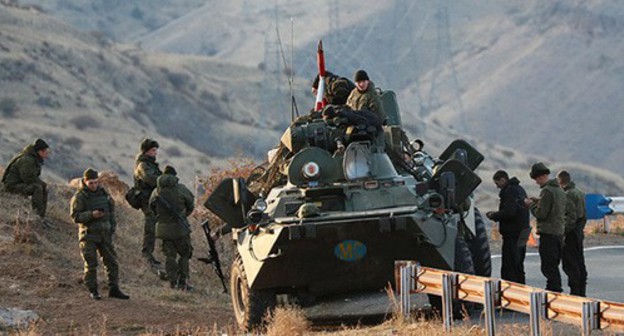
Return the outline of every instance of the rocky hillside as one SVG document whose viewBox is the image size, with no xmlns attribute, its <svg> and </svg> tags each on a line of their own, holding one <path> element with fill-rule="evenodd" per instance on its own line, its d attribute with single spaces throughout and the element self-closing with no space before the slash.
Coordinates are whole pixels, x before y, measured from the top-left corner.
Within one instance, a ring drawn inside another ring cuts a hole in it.
<svg viewBox="0 0 624 336">
<path fill-rule="evenodd" d="M 32 8 L 24 9 L 0 4 L 0 126 L 4 130 L 0 134 L 1 162 L 7 162 L 13 154 L 39 136 L 51 142 L 53 153 L 45 171 L 56 177 L 66 179 L 75 176 L 88 165 L 113 170 L 126 177 L 133 164 L 140 140 L 144 137 L 153 137 L 161 141 L 161 161 L 174 163 L 187 176 L 206 171 L 210 164 L 218 165 L 235 155 L 259 156 L 274 144 L 290 115 L 266 110 L 270 117 L 256 113 L 260 101 L 262 73 L 256 70 L 219 62 L 202 57 L 147 54 L 140 50 L 112 43 L 104 35 L 79 31 Z M 260 133 L 268 137 L 256 139 Z"/>
<path fill-rule="evenodd" d="M 230 62 L 279 70 L 279 58 L 275 26 L 280 25 L 284 49 L 290 46 L 290 18 L 294 20 L 294 69 L 308 81 L 314 71 L 314 45 L 319 38 L 325 39 L 329 68 L 349 76 L 356 68 L 365 67 L 380 86 L 397 90 L 408 121 L 425 118 L 486 141 L 500 144 L 534 155 L 551 157 L 556 161 L 575 161 L 617 171 L 624 169 L 624 158 L 618 154 L 618 144 L 623 141 L 619 126 L 624 120 L 619 110 L 622 103 L 622 53 L 624 45 L 620 37 L 624 24 L 624 6 L 619 2 L 604 0 L 588 2 L 579 0 L 538 2 L 514 1 L 501 2 L 479 1 L 468 4 L 435 0 L 381 2 L 369 1 L 347 2 L 340 1 L 314 2 L 292 1 L 259 2 L 245 1 L 210 1 L 197 8 L 190 0 L 181 2 L 177 18 L 123 40 L 138 42 L 144 49 L 181 53 L 206 54 Z M 84 13 L 77 10 L 83 0 L 46 1 L 46 9 L 85 29 L 94 29 L 81 18 L 96 11 L 89 9 Z M 116 11 L 125 6 L 110 6 L 99 9 L 97 21 L 105 10 L 119 15 L 103 22 L 102 30 L 108 32 L 127 22 L 129 29 L 135 21 Z M 145 8 L 145 15 L 161 15 L 162 8 Z M 118 38 L 121 34 L 109 33 Z"/>
<path fill-rule="evenodd" d="M 260 69 L 234 65 L 203 56 L 185 56 L 170 54 L 148 53 L 130 46 L 112 43 L 103 35 L 79 31 L 32 8 L 28 9 L 0 5 L 0 46 L 2 50 L 0 68 L 0 124 L 5 131 L 0 134 L 1 161 L 6 163 L 13 154 L 36 137 L 42 137 L 52 142 L 53 154 L 44 171 L 49 177 L 66 180 L 79 174 L 88 165 L 118 173 L 127 182 L 139 141 L 146 136 L 157 138 L 162 143 L 160 162 L 176 164 L 185 183 L 191 186 L 195 175 L 206 174 L 211 167 L 221 166 L 234 156 L 249 156 L 261 161 L 266 151 L 276 144 L 290 117 L 287 91 L 274 100 L 278 91 L 266 83 L 266 76 Z M 624 182 L 617 176 L 595 168 L 546 156 L 527 156 L 508 147 L 495 145 L 476 136 L 470 137 L 435 122 L 426 122 L 415 116 L 410 109 L 404 108 L 405 127 L 412 138 L 418 137 L 424 140 L 430 153 L 438 156 L 454 138 L 466 138 L 485 154 L 486 160 L 479 172 L 485 182 L 479 192 L 478 197 L 486 207 L 494 207 L 497 193 L 490 180 L 494 171 L 503 167 L 515 172 L 525 183 L 531 185 L 526 173 L 534 161 L 543 160 L 558 167 L 572 167 L 584 190 L 619 195 L 624 189 Z M 305 113 L 311 102 L 305 79 L 295 77 L 295 91 L 301 112 Z M 403 101 L 404 95 L 399 93 L 399 100 Z"/>
</svg>

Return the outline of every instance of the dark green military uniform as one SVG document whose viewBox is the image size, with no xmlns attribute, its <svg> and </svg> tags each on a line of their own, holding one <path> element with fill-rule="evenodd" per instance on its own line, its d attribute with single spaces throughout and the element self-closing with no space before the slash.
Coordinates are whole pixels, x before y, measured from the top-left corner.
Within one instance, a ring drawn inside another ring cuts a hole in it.
<svg viewBox="0 0 624 336">
<path fill-rule="evenodd" d="M 151 262 L 155 261 L 153 254 L 155 246 L 155 233 L 156 217 L 155 215 L 148 205 L 149 197 L 154 189 L 156 188 L 157 178 L 162 174 L 157 163 L 155 158 L 142 153 L 142 154 L 137 155 L 136 160 L 134 174 L 134 184 L 136 189 L 140 191 L 143 196 L 144 202 L 141 209 L 144 215 L 144 233 L 142 251 L 143 256 L 145 257 Z"/>
<path fill-rule="evenodd" d="M 379 94 L 376 92 L 374 83 L 370 80 L 367 90 L 363 92 L 361 92 L 356 88 L 352 90 L 347 100 L 347 104 L 351 109 L 356 110 L 366 110 L 374 112 L 380 120 L 383 123 L 387 118 L 383 109 L 383 106 Z"/>
<path fill-rule="evenodd" d="M 584 233 L 583 231 L 586 223 L 585 196 L 581 190 L 577 189 L 574 182 L 570 182 L 564 188 L 567 198 L 565 217 L 565 232 L 563 249 L 562 254 L 562 263 L 563 269 L 568 277 L 568 284 L 570 288 L 570 293 L 574 295 L 585 296 L 587 280 L 587 272 L 584 258 L 583 247 Z"/>
<path fill-rule="evenodd" d="M 564 232 L 564 218 L 566 203 L 567 202 L 565 192 L 561 188 L 555 179 L 551 179 L 541 187 L 540 197 L 539 201 L 531 205 L 531 213 L 537 218 L 537 234 L 548 234 L 560 236 L 563 236 Z"/>
<path fill-rule="evenodd" d="M 43 159 L 38 155 L 34 145 L 27 145 L 17 156 L 12 159 L 6 168 L 2 178 L 2 182 L 8 192 L 19 194 L 26 196 L 31 196 L 31 201 L 32 207 L 39 216 L 44 217 L 46 212 L 47 204 L 47 185 L 40 178 L 43 163 Z"/>
<path fill-rule="evenodd" d="M 562 248 L 562 238 L 564 231 L 564 216 L 566 204 L 566 195 L 555 179 L 551 179 L 541 187 L 540 197 L 539 201 L 532 204 L 530 210 L 537 220 L 537 232 L 540 236 L 539 252 L 541 259 L 541 271 L 547 280 L 546 289 L 557 292 L 562 292 L 561 277 L 559 270 L 559 264 L 561 260 Z"/>
<path fill-rule="evenodd" d="M 164 174 L 157 179 L 157 189 L 154 190 L 148 203 L 157 216 L 156 237 L 162 240 L 162 251 L 166 258 L 165 265 L 167 276 L 171 283 L 172 287 L 186 288 L 186 282 L 189 278 L 189 261 L 192 255 L 192 248 L 190 236 L 190 228 L 181 222 L 181 217 L 185 218 L 191 214 L 194 208 L 194 197 L 190 191 L 183 185 L 179 183 L 176 176 L 168 174 Z M 168 208 L 157 199 L 164 199 L 166 203 L 170 204 L 173 209 Z"/>
<path fill-rule="evenodd" d="M 103 188 L 99 187 L 95 191 L 91 191 L 82 181 L 82 188 L 76 192 L 71 201 L 71 216 L 74 222 L 79 225 L 79 234 L 80 248 L 84 263 L 84 283 L 91 292 L 97 291 L 97 279 L 98 251 L 105 267 L 108 278 L 108 284 L 109 288 L 118 288 L 118 267 L 117 258 L 113 244 L 112 239 L 116 227 L 116 223 L 114 215 L 114 205 L 113 201 L 109 195 Z M 104 212 L 104 216 L 97 219 L 93 217 L 93 211 L 99 209 Z"/>
</svg>

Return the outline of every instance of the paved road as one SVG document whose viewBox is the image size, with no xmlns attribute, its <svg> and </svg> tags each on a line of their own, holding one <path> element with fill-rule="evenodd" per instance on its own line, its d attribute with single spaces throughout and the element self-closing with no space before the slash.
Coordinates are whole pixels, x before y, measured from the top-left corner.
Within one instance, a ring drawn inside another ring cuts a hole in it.
<svg viewBox="0 0 624 336">
<path fill-rule="evenodd" d="M 585 249 L 586 266 L 589 274 L 588 279 L 587 296 L 593 298 L 612 301 L 624 302 L 624 264 L 624 246 L 598 246 Z M 525 261 L 525 269 L 527 285 L 539 288 L 545 288 L 545 279 L 541 273 L 540 268 L 540 260 L 539 255 L 535 252 L 527 253 Z M 494 255 L 492 259 L 493 265 L 493 270 L 492 277 L 500 278 L 500 266 L 501 260 L 500 255 Z M 562 281 L 564 288 L 564 292 L 569 293 L 569 288 L 567 285 L 567 277 L 561 269 Z"/>
<path fill-rule="evenodd" d="M 588 297 L 611 301 L 624 302 L 624 250 L 624 246 L 600 246 L 585 249 L 586 264 L 588 268 L 589 277 L 587 293 Z M 344 323 L 350 320 L 356 320 L 364 316 L 383 316 L 392 311 L 392 305 L 386 293 L 379 293 L 375 295 L 367 295 L 338 299 L 332 302 L 325 303 L 306 309 L 307 316 L 321 324 L 328 321 Z M 525 268 L 527 285 L 539 288 L 545 288 L 545 280 L 541 273 L 539 255 L 535 252 L 528 252 L 525 261 Z M 506 312 L 503 316 L 497 315 L 497 323 L 528 323 L 528 316 L 520 313 Z M 412 304 L 415 309 L 424 306 L 428 301 L 424 294 L 412 295 Z M 493 265 L 493 277 L 500 278 L 500 255 L 494 255 L 492 259 Z M 482 318 L 479 310 L 475 310 L 469 323 L 482 323 Z M 567 276 L 561 271 L 565 291 L 569 292 L 567 285 Z"/>
</svg>

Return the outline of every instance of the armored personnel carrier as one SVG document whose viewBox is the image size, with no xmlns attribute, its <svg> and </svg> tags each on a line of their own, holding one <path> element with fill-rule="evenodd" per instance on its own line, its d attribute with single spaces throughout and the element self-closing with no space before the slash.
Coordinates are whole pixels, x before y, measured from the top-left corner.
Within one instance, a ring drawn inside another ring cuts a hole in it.
<svg viewBox="0 0 624 336">
<path fill-rule="evenodd" d="M 471 194 L 481 181 L 474 172 L 484 157 L 466 141 L 456 139 L 437 159 L 424 152 L 422 141 L 409 142 L 400 127 L 400 116 L 394 94 L 388 90 L 382 97 L 389 119 L 387 125 L 371 125 L 340 111 L 327 114 L 328 109 L 297 119 L 283 134 L 279 148 L 272 153 L 268 167 L 260 168 L 248 179 L 225 179 L 204 205 L 233 227 L 233 239 L 238 252 L 231 269 L 231 294 L 236 321 L 243 330 L 249 330 L 261 324 L 263 316 L 276 305 L 278 297 L 285 297 L 302 305 L 308 305 L 331 295 L 381 290 L 393 281 L 395 260 L 416 260 L 425 266 L 471 272 L 489 262 L 489 250 L 482 220 L 470 202 Z M 471 245 L 478 246 L 471 258 Z M 484 237 L 487 250 L 479 252 L 479 248 L 483 249 Z"/>
</svg>

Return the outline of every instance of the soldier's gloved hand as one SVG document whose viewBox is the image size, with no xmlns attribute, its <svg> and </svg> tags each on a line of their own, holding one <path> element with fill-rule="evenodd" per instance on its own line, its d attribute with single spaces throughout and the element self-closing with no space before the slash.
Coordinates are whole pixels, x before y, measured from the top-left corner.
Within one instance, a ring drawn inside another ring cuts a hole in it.
<svg viewBox="0 0 624 336">
<path fill-rule="evenodd" d="M 103 217 L 105 213 L 104 212 L 104 211 L 97 209 L 99 210 L 93 210 L 92 213 L 93 218 L 98 219 Z"/>
</svg>

